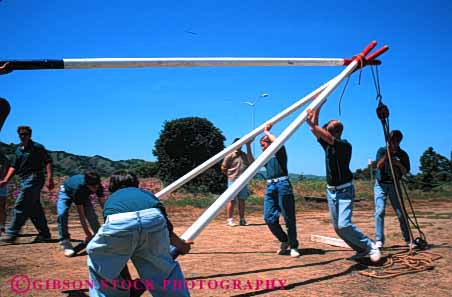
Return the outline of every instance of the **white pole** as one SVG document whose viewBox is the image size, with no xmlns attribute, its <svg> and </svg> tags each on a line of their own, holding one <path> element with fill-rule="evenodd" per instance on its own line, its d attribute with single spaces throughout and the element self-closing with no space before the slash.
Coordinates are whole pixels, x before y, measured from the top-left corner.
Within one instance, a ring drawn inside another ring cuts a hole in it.
<svg viewBox="0 0 452 297">
<path fill-rule="evenodd" d="M 241 189 L 247 184 L 259 169 L 267 163 L 271 156 L 275 154 L 282 146 L 285 142 L 307 118 L 307 113 L 305 109 L 281 134 L 246 170 L 203 214 L 181 235 L 181 238 L 188 240 L 194 240 L 199 234 L 218 213 L 231 198 L 236 196 Z M 315 109 L 321 105 L 332 91 L 337 87 L 342 80 L 352 73 L 359 63 L 354 60 L 350 65 L 335 78 L 331 82 L 308 107 L 307 109 Z"/>
<path fill-rule="evenodd" d="M 183 58 L 178 58 L 73 58 L 63 59 L 64 69 L 108 68 L 156 67 L 182 67 L 205 66 L 344 66 L 345 60 L 340 58 L 263 58 L 251 57 L 247 58 L 229 57 L 216 57 L 194 58 Z"/>
<path fill-rule="evenodd" d="M 162 199 L 200 174 L 204 172 L 221 160 L 227 155 L 258 135 L 265 129 L 265 123 L 264 123 L 244 136 L 239 140 L 210 158 L 200 165 L 184 175 L 157 193 L 156 196 Z M 311 100 L 313 100 L 313 97 L 326 88 L 335 79 L 332 79 L 295 103 L 269 120 L 271 123 L 276 123 L 291 114 Z"/>
</svg>

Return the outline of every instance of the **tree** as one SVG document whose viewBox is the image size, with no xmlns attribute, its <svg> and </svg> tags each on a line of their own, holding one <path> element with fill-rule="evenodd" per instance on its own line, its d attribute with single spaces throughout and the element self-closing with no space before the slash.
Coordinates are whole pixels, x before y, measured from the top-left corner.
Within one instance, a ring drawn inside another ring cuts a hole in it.
<svg viewBox="0 0 452 297">
<path fill-rule="evenodd" d="M 435 186 L 437 183 L 452 181 L 452 164 L 450 160 L 443 156 L 435 152 L 433 148 L 429 147 L 422 155 L 420 158 L 420 166 L 419 168 L 421 172 L 418 179 L 424 184 L 424 189 L 428 190 Z"/>
<path fill-rule="evenodd" d="M 156 162 L 145 162 L 147 163 L 140 164 L 133 167 L 130 169 L 133 171 L 141 178 L 145 178 L 154 177 L 158 174 L 159 166 L 160 165 Z"/>
<path fill-rule="evenodd" d="M 159 178 L 166 184 L 171 183 L 213 156 L 224 149 L 224 144 L 225 138 L 220 130 L 214 126 L 211 122 L 204 118 L 194 117 L 188 117 L 165 122 L 159 137 L 156 142 L 153 153 L 157 158 L 160 166 L 158 173 Z M 203 192 L 222 193 L 226 188 L 227 181 L 225 176 L 221 171 L 220 164 L 217 164 L 204 173 L 188 183 L 184 188 L 192 192 Z"/>
<path fill-rule="evenodd" d="M 420 158 L 420 171 L 424 174 L 430 174 L 438 181 L 450 181 L 450 176 L 452 173 L 452 164 L 450 160 L 443 156 L 435 152 L 433 148 L 429 147 L 423 154 Z"/>
</svg>

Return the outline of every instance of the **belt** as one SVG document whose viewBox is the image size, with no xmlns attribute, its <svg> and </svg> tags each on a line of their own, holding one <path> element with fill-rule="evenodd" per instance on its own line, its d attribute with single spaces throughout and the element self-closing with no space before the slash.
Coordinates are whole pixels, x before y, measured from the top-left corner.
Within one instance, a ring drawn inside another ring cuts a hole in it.
<svg viewBox="0 0 452 297">
<path fill-rule="evenodd" d="M 267 182 L 268 184 L 273 183 L 275 183 L 281 181 L 287 180 L 290 178 L 287 176 L 283 176 L 281 177 L 270 179 L 268 179 Z"/>
<path fill-rule="evenodd" d="M 143 217 L 147 215 L 152 214 L 156 215 L 157 214 L 161 214 L 160 210 L 156 208 L 148 208 L 150 209 L 146 209 L 138 211 L 122 213 L 112 214 L 113 215 L 108 215 L 107 218 L 106 222 L 118 221 L 119 220 L 136 218 Z"/>
<path fill-rule="evenodd" d="M 327 185 L 327 189 L 336 191 L 339 190 L 352 186 L 354 184 L 351 182 L 350 182 L 337 186 L 333 186 Z"/>
</svg>

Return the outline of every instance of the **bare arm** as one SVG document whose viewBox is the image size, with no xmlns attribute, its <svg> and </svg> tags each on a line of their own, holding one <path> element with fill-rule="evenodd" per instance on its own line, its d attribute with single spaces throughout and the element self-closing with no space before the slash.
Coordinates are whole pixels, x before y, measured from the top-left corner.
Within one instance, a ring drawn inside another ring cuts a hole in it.
<svg viewBox="0 0 452 297">
<path fill-rule="evenodd" d="M 271 133 L 270 131 L 272 127 L 273 124 L 269 122 L 270 123 L 267 123 L 264 129 L 264 133 L 272 143 L 273 142 L 276 140 L 276 136 Z"/>
<path fill-rule="evenodd" d="M 12 167 L 9 167 L 8 171 L 4 178 L 0 182 L 0 187 L 3 187 L 4 186 L 9 182 L 15 171 L 16 170 Z"/>
<path fill-rule="evenodd" d="M 46 164 L 47 178 L 47 186 L 49 190 L 52 190 L 54 187 L 53 173 L 52 162 L 51 164 L 50 162 Z"/>
<path fill-rule="evenodd" d="M 88 226 L 83 205 L 77 205 L 77 211 L 79 215 L 80 222 L 82 226 L 84 232 L 86 236 L 85 242 L 86 241 L 88 242 L 92 237 L 93 236 Z"/>
<path fill-rule="evenodd" d="M 382 158 L 379 159 L 376 165 L 377 169 L 381 169 L 384 165 L 387 159 L 387 154 L 385 153 Z"/>
<path fill-rule="evenodd" d="M 171 232 L 170 237 L 170 244 L 176 247 L 176 249 L 180 254 L 184 255 L 190 252 L 191 246 L 193 243 L 193 241 L 186 241 L 182 239 L 177 235 L 173 232 Z"/>
<path fill-rule="evenodd" d="M 315 110 L 314 111 L 310 109 L 307 110 L 307 120 L 306 120 L 308 124 L 311 128 L 310 129 L 317 139 L 321 138 L 322 139 L 329 144 L 333 144 L 334 143 L 334 139 L 332 135 L 325 129 L 318 126 L 318 122 L 320 110 L 322 106 L 320 106 Z"/>
<path fill-rule="evenodd" d="M 251 146 L 251 142 L 254 140 L 252 140 L 246 143 L 247 157 L 249 163 L 250 165 L 253 161 L 254 163 L 254 157 L 252 153 Z"/>
</svg>

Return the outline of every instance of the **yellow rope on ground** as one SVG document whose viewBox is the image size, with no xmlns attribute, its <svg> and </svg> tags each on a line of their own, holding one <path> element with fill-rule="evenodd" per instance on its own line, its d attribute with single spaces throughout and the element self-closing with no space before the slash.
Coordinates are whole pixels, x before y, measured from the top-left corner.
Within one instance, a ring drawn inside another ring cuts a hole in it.
<svg viewBox="0 0 452 297">
<path fill-rule="evenodd" d="M 389 255 L 385 264 L 379 270 L 367 271 L 361 271 L 360 274 L 371 277 L 382 279 L 390 278 L 406 274 L 410 274 L 433 269 L 434 267 L 433 262 L 441 258 L 441 255 L 424 251 L 418 251 L 410 250 L 407 252 L 403 252 L 391 255 Z"/>
</svg>

